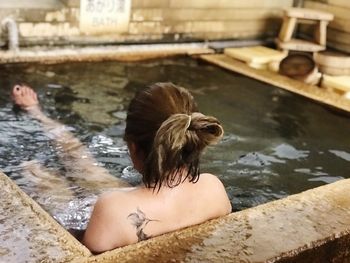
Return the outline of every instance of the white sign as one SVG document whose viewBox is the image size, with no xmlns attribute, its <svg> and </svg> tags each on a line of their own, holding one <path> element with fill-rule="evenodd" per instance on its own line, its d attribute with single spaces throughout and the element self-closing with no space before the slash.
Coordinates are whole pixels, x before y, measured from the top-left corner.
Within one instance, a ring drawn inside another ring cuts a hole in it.
<svg viewBox="0 0 350 263">
<path fill-rule="evenodd" d="M 80 0 L 80 30 L 85 33 L 92 34 L 112 33 L 116 33 L 127 32 L 129 23 L 131 4 L 131 0 Z"/>
</svg>

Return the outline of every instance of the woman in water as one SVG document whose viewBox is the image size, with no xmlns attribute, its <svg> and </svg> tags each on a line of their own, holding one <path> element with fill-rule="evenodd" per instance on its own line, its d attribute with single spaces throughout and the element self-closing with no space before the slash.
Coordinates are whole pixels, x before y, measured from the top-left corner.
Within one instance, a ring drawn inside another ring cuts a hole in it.
<svg viewBox="0 0 350 263">
<path fill-rule="evenodd" d="M 216 118 L 199 113 L 193 98 L 187 90 L 170 83 L 157 83 L 138 92 L 130 103 L 127 115 L 124 139 L 127 143 L 134 168 L 142 174 L 143 184 L 137 187 L 122 188 L 102 194 L 97 200 L 83 238 L 83 243 L 92 251 L 96 253 L 131 244 L 148 238 L 203 222 L 210 219 L 225 215 L 231 212 L 231 206 L 223 185 L 217 177 L 208 173 L 199 174 L 199 159 L 206 146 L 217 142 L 223 136 L 223 129 Z M 93 158 L 77 139 L 60 124 L 46 117 L 40 109 L 36 93 L 30 87 L 16 85 L 13 90 L 13 96 L 15 103 L 27 111 L 34 117 L 41 121 L 46 129 L 60 146 L 67 158 L 76 158 L 75 166 L 82 167 L 86 180 L 91 176 L 94 180 L 109 181 L 111 176 L 103 168 L 94 166 Z M 124 186 L 122 182 L 115 181 L 115 185 Z"/>
</svg>

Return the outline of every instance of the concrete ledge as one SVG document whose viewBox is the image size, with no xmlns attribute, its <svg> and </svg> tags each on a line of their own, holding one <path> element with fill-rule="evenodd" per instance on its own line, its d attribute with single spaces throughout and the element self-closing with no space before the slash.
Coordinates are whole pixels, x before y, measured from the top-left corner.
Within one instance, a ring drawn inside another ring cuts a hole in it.
<svg viewBox="0 0 350 263">
<path fill-rule="evenodd" d="M 96 256 L 92 256 L 87 249 L 78 242 L 64 230 L 32 200 L 27 196 L 8 178 L 0 172 L 1 197 L 3 201 L 0 206 L 1 214 L 1 237 L 7 241 L 0 243 L 0 260 L 21 262 L 25 259 L 30 262 L 42 261 L 47 262 L 141 262 L 198 262 L 203 261 L 210 262 L 350 262 L 350 179 L 343 180 L 282 199 L 239 212 L 192 227 L 150 239 L 136 244 L 106 252 Z"/>
<path fill-rule="evenodd" d="M 0 172 L 0 197 L 1 201 L 0 208 L 0 262 L 71 262 L 91 255 L 90 251 L 85 247 L 81 245 L 78 241 L 65 230 L 35 202 L 23 192 L 4 174 Z"/>
<path fill-rule="evenodd" d="M 45 49 L 37 50 L 27 50 L 23 49 L 18 52 L 4 51 L 0 51 L 0 64 L 11 63 L 33 62 L 50 63 L 55 63 L 75 61 L 102 61 L 106 60 L 129 61 L 137 61 L 177 55 L 184 55 L 205 54 L 215 52 L 211 49 L 207 48 L 205 44 L 190 43 L 188 44 L 164 44 L 142 45 L 114 46 L 91 47 L 81 48 L 50 49 L 44 50 Z"/>
<path fill-rule="evenodd" d="M 297 262 L 348 262 L 350 253 L 350 178 L 328 185 L 317 188 L 280 200 L 272 202 L 239 212 L 196 226 L 158 237 L 130 246 L 90 257 L 88 262 L 141 262 L 168 262 Z"/>
</svg>

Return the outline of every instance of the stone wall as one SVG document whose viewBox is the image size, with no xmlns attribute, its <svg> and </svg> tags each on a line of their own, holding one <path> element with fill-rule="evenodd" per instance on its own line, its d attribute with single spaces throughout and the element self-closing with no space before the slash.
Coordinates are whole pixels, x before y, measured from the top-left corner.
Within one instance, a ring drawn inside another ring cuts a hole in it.
<svg viewBox="0 0 350 263">
<path fill-rule="evenodd" d="M 346 52 L 350 53 L 350 0 L 305 0 L 304 3 L 304 7 L 328 12 L 334 14 L 334 20 L 328 25 L 327 32 L 327 46 Z M 301 29 L 303 33 L 311 33 L 311 26 L 305 26 Z"/>
<path fill-rule="evenodd" d="M 12 17 L 17 21 L 19 28 L 21 45 L 34 44 L 61 44 L 78 43 L 78 44 L 130 42 L 159 42 L 195 40 L 232 39 L 254 39 L 275 36 L 280 28 L 282 9 L 293 5 L 293 0 L 250 0 L 246 1 L 236 0 L 131 0 L 131 7 L 130 22 L 126 33 L 103 34 L 98 36 L 84 33 L 80 30 L 79 23 L 80 17 L 79 0 L 26 0 L 16 1 L 0 1 L 0 20 L 6 17 Z M 4 31 L 0 34 L 0 38 L 4 43 L 6 38 Z"/>
</svg>

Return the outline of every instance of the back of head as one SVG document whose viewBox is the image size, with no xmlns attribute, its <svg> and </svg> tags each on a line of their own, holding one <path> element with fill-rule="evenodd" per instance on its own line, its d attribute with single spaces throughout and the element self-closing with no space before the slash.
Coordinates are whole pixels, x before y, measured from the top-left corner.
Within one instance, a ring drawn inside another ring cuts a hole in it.
<svg viewBox="0 0 350 263">
<path fill-rule="evenodd" d="M 142 151 L 144 158 L 142 161 L 143 165 L 142 173 L 145 186 L 151 188 L 159 188 L 165 184 L 171 187 L 178 185 L 187 178 L 193 182 L 197 182 L 199 175 L 199 158 L 204 148 L 208 145 L 216 143 L 223 136 L 223 131 L 222 127 L 216 118 L 210 116 L 206 116 L 198 112 L 196 104 L 191 94 L 184 88 L 178 87 L 171 83 L 157 83 L 138 92 L 130 103 L 127 116 L 126 126 L 124 139 L 128 142 L 134 142 L 138 150 Z"/>
</svg>

